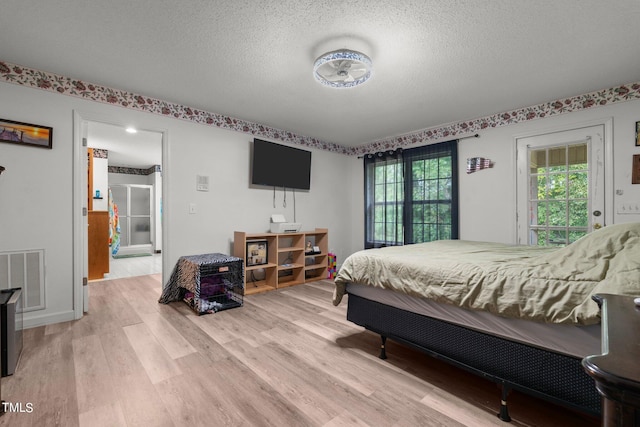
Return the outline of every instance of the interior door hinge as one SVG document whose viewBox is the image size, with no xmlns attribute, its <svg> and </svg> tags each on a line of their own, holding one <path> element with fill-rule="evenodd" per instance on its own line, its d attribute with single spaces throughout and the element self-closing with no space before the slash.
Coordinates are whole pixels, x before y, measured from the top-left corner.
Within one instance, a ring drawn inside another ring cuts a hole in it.
<svg viewBox="0 0 640 427">
<path fill-rule="evenodd" d="M 88 145 L 87 138 L 82 138 L 82 145 L 83 147 L 87 147 Z"/>
<path fill-rule="evenodd" d="M 82 210 L 82 216 L 86 216 L 88 215 L 88 211 L 86 207 L 83 207 Z"/>
<path fill-rule="evenodd" d="M 88 281 L 87 277 L 83 277 L 82 280 L 82 285 L 84 286 L 88 286 Z"/>
</svg>

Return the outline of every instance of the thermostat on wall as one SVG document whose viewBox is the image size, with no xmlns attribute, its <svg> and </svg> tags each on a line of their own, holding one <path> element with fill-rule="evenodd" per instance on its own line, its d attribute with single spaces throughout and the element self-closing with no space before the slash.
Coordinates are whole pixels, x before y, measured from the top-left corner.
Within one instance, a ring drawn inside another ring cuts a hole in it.
<svg viewBox="0 0 640 427">
<path fill-rule="evenodd" d="M 209 191 L 209 176 L 203 176 L 197 175 L 197 185 L 196 187 L 197 191 Z"/>
</svg>

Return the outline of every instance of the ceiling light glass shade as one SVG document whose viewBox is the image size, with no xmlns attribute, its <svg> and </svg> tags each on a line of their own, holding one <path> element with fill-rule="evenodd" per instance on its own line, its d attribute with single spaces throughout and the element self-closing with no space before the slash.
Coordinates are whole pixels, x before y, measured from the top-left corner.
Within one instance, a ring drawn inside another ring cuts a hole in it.
<svg viewBox="0 0 640 427">
<path fill-rule="evenodd" d="M 371 77 L 372 71 L 372 63 L 369 57 L 359 52 L 350 50 L 343 49 L 325 53 L 315 60 L 313 69 L 315 78 L 321 83 L 326 86 L 337 88 L 345 88 L 357 86 L 365 82 Z"/>
</svg>

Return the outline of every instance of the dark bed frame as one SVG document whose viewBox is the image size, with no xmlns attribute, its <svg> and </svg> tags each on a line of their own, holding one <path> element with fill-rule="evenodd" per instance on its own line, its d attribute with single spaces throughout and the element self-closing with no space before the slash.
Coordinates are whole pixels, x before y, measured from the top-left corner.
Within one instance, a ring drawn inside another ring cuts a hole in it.
<svg viewBox="0 0 640 427">
<path fill-rule="evenodd" d="M 350 294 L 348 300 L 347 319 L 369 330 L 381 335 L 382 343 L 380 358 L 386 359 L 385 344 L 387 338 L 409 345 L 437 358 L 496 382 L 503 388 L 499 416 L 502 421 L 510 421 L 507 405 L 507 395 L 512 388 L 592 415 L 601 415 L 601 397 L 596 389 L 594 381 L 583 369 L 580 358 L 573 357 L 491 335 L 447 322 L 393 307 L 355 295 Z"/>
</svg>

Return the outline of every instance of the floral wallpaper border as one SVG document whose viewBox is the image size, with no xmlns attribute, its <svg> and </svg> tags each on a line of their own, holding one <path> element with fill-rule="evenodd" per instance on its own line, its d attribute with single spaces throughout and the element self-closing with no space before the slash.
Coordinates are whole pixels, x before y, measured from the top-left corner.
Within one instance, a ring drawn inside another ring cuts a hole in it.
<svg viewBox="0 0 640 427">
<path fill-rule="evenodd" d="M 95 158 L 108 159 L 108 150 L 104 149 L 94 148 L 93 151 L 93 157 Z"/>
<path fill-rule="evenodd" d="M 364 154 L 390 150 L 432 140 L 455 139 L 456 136 L 471 136 L 485 129 L 500 127 L 522 122 L 616 103 L 640 99 L 640 81 L 590 93 L 553 101 L 533 106 L 500 113 L 468 121 L 463 121 L 443 126 L 431 128 L 408 134 L 377 141 L 355 148 L 356 154 Z"/>
<path fill-rule="evenodd" d="M 134 175 L 150 175 L 156 172 L 161 172 L 161 165 L 154 165 L 146 169 L 135 168 L 119 166 L 108 166 L 107 169 L 108 173 L 116 173 Z M 93 148 L 93 157 L 101 159 L 108 159 L 108 149 Z"/>
<path fill-rule="evenodd" d="M 447 138 L 453 139 L 458 135 L 470 135 L 483 130 L 585 109 L 631 100 L 640 99 L 640 82 L 627 84 L 580 95 L 466 121 L 426 129 L 369 143 L 356 147 L 348 147 L 264 125 L 157 99 L 134 93 L 98 85 L 71 78 L 29 68 L 7 62 L 0 61 L 0 81 L 44 90 L 136 110 L 143 111 L 253 135 L 314 148 L 350 155 L 360 155 L 368 153 L 388 150 Z"/>
<path fill-rule="evenodd" d="M 108 166 L 108 173 L 113 173 L 135 175 L 150 175 L 156 172 L 161 172 L 161 165 L 155 165 L 145 169 L 136 168 L 117 166 Z"/>
</svg>

